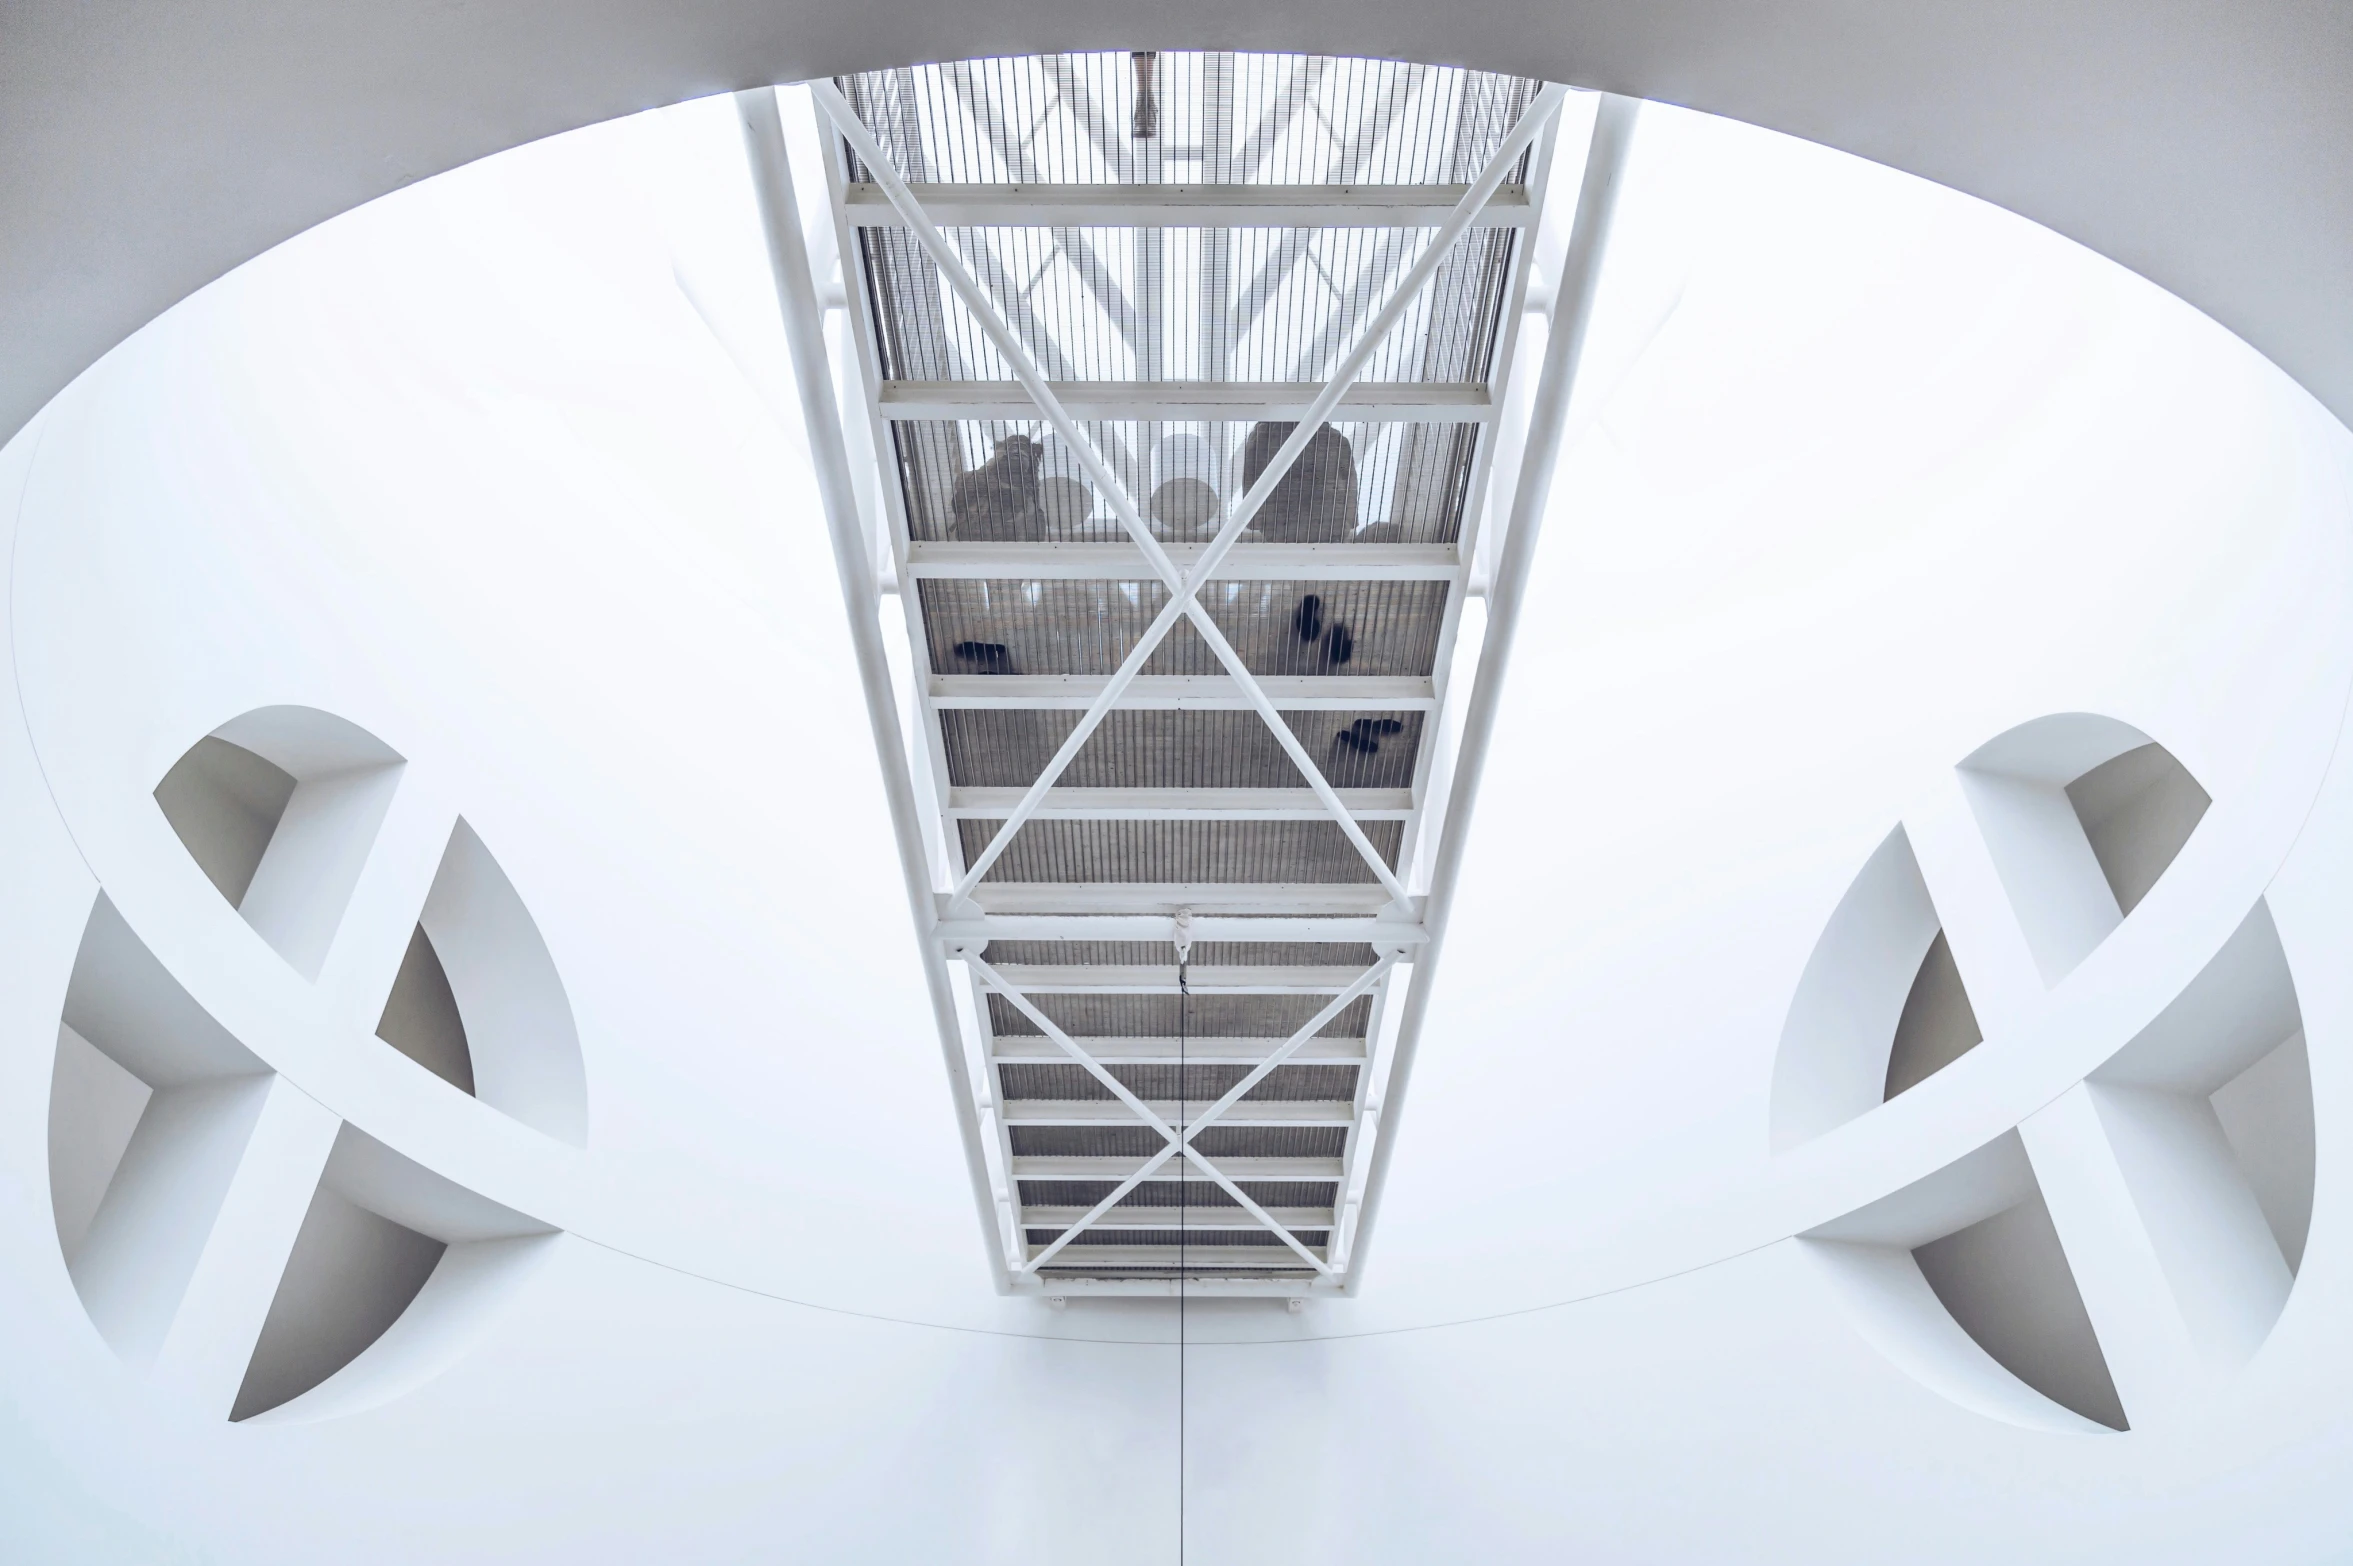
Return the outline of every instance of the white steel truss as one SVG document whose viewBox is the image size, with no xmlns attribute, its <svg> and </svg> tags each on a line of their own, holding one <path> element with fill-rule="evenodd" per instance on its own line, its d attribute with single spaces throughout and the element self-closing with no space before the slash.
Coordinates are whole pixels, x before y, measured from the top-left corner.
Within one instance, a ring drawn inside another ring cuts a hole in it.
<svg viewBox="0 0 2353 1566">
<path fill-rule="evenodd" d="M 1472 690 L 1447 680 L 1484 514 L 1510 521 L 1496 569 L 1523 571 L 1542 503 L 1631 106 L 1604 103 L 1567 259 L 1550 258 L 1554 323 L 1514 495 L 1490 508 L 1484 491 L 1539 234 L 1562 88 L 1413 66 L 1214 55 L 978 62 L 813 85 L 845 330 L 828 343 L 773 93 L 738 97 L 933 999 L 1003 1289 L 1049 1293 L 1308 1293 L 1355 1288 L 1388 1115 L 1429 985 L 1432 873 L 1448 894 L 1510 623 L 1491 612 Z M 1355 536 L 1302 538 L 1256 525 L 1276 498 L 1328 480 L 1338 437 Z M 1362 521 L 1356 463 L 1390 461 L 1395 520 Z M 1169 512 L 1171 454 L 1211 507 L 1200 538 Z M 972 526 L 965 493 L 993 486 L 1016 520 Z M 925 464 L 944 448 L 957 494 L 949 521 Z M 903 623 L 911 676 L 892 677 L 883 624 Z M 1446 839 L 1424 849 L 1424 806 L 1445 800 Z M 1470 356 L 1432 375 L 1433 344 L 1465 342 Z M 1072 497 L 1111 516 L 1071 532 Z M 1272 351 L 1293 379 L 1245 379 Z M 1144 102 L 1156 71 L 1190 93 Z M 1438 532 L 1424 490 L 1454 497 Z M 853 450 L 881 463 L 879 487 L 854 469 Z M 1133 367 L 1127 380 L 1087 376 L 1111 359 Z M 1407 471 L 1443 462 L 1448 491 Z M 1429 145 L 1399 148 L 1409 116 Z M 1234 503 L 1216 500 L 1248 455 Z"/>
</svg>

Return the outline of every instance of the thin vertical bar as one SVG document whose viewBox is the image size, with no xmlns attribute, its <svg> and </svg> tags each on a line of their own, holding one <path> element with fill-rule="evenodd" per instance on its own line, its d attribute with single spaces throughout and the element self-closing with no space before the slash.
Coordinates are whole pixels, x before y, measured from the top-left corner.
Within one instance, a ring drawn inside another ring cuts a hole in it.
<svg viewBox="0 0 2353 1566">
<path fill-rule="evenodd" d="M 962 1038 L 942 954 L 930 937 L 936 914 L 925 869 L 927 857 L 877 613 L 879 598 L 850 473 L 800 217 L 774 89 L 760 89 L 736 94 L 771 266 L 867 710 L 935 1021 L 951 1081 L 968 1101 L 971 1095 Z M 984 1155 L 972 1117 L 959 1114 L 959 1127 L 980 1217 L 992 1248 L 999 1242 Z M 1001 1292 L 1008 1285 L 1002 1268 L 993 1270 Z"/>
<path fill-rule="evenodd" d="M 1394 1151 L 1396 1110 L 1409 1077 L 1432 987 L 1428 979 L 1439 957 L 1480 779 L 1525 592 L 1525 580 L 1550 495 L 1564 425 L 1595 297 L 1618 191 L 1638 113 L 1639 101 L 1606 94 L 1598 112 L 1566 258 L 1557 289 L 1551 333 L 1530 417 L 1527 444 L 1491 592 L 1489 621 L 1464 723 L 1424 920 L 1429 939 L 1416 964 L 1382 1101 L 1386 1112 L 1376 1137 L 1348 1286 L 1352 1291 L 1362 1282 L 1361 1259 L 1370 1240 L 1380 1192 Z"/>
</svg>

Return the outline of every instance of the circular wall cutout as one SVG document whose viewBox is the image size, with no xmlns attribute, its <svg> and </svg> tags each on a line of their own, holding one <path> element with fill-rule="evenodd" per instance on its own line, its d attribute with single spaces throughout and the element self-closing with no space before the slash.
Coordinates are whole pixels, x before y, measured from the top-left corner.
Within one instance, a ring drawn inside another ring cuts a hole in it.
<svg viewBox="0 0 2353 1566">
<path fill-rule="evenodd" d="M 218 1418 L 310 1418 L 372 1406 L 445 1369 L 491 1321 L 493 1304 L 542 1259 L 555 1231 L 380 1143 L 279 1074 L 210 1013 L 101 891 L 85 928 L 59 1025 L 49 1116 L 51 1197 L 60 1251 L 91 1320 L 115 1351 L 172 1395 Z M 576 1032 L 553 961 L 513 886 L 464 818 L 399 805 L 409 763 L 362 729 L 312 708 L 270 708 L 247 714 L 201 738 L 155 787 L 155 799 L 201 876 L 282 959 L 336 1000 L 333 1047 L 396 1051 L 420 1071 L 545 1134 L 579 1146 L 587 1131 L 584 1073 Z"/>
<path fill-rule="evenodd" d="M 2314 1180 L 2312 1092 L 2296 989 L 2267 908 L 2259 901 L 2202 971 L 2165 979 L 2162 1005 L 2069 1094 L 1962 1158 L 1806 1236 L 1868 1336 L 1922 1380 L 1977 1410 L 2031 1427 L 2128 1429 L 2137 1389 L 2110 1347 L 2137 1306 L 2115 1292 L 2156 1287 L 2200 1360 L 2229 1369 L 2251 1357 L 2276 1321 L 2302 1262 Z M 1787 1152 L 1908 1094 L 1936 1094 L 1955 1064 L 1985 1043 L 2025 1029 L 2049 996 L 2146 901 L 2189 842 L 2211 801 L 2187 768 L 2149 736 L 2105 716 L 2061 713 L 2008 730 L 1959 764 L 1957 809 L 1896 827 L 1871 856 L 1830 918 L 1793 998 L 1776 1062 L 1770 1127 L 1775 1152 Z M 2110 1264 L 2118 1213 L 2127 1213 L 2160 1278 L 2136 1283 Z"/>
<path fill-rule="evenodd" d="M 391 949 L 372 927 L 345 933 L 347 910 L 363 875 L 383 844 L 385 821 L 409 764 L 369 734 L 330 713 L 282 706 L 248 713 L 197 741 L 156 787 L 156 802 L 199 867 L 250 926 L 307 978 L 318 981 L 339 939 L 339 968 L 374 999 L 376 1036 L 453 1086 L 548 1135 L 581 1146 L 588 1130 L 584 1071 L 572 1015 L 552 958 L 520 897 L 474 829 L 460 816 L 407 832 L 382 852 L 436 855 L 429 886 Z"/>
</svg>

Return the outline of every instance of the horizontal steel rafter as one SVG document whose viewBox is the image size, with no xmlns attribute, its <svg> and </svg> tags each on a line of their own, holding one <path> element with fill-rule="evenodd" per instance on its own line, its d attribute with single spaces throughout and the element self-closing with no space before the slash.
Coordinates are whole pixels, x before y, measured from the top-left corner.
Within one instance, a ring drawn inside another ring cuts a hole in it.
<svg viewBox="0 0 2353 1566">
<path fill-rule="evenodd" d="M 1000 881 L 980 883 L 969 896 L 984 917 L 994 914 L 1173 914 L 1184 908 L 1212 915 L 1288 914 L 1297 915 L 1356 915 L 1370 919 L 1391 906 L 1388 891 L 1375 883 L 1088 883 Z M 1413 898 L 1415 913 L 1421 899 Z"/>
<path fill-rule="evenodd" d="M 1131 1157 L 1105 1157 L 1016 1155 L 1011 1172 L 1015 1180 L 1123 1180 L 1136 1172 L 1136 1160 Z M 1334 1182 L 1344 1172 L 1341 1158 L 1258 1158 L 1230 1155 L 1219 1160 L 1219 1167 L 1235 1179 L 1262 1184 L 1273 1182 Z M 1180 1155 L 1167 1161 L 1151 1178 L 1173 1184 L 1178 1178 L 1178 1164 L 1186 1164 L 1190 1181 L 1206 1180 L 1199 1167 Z"/>
<path fill-rule="evenodd" d="M 1188 1245 L 1185 1266 L 1188 1276 L 1196 1277 L 1205 1272 L 1222 1276 L 1230 1270 L 1247 1274 L 1301 1271 L 1301 1260 L 1307 1260 L 1319 1273 L 1328 1270 L 1323 1257 L 1324 1246 L 1309 1246 L 1293 1239 L 1296 1249 L 1289 1252 L 1277 1247 L 1206 1246 Z M 1106 1246 L 1079 1246 L 1054 1252 L 1053 1266 L 1102 1272 L 1143 1266 L 1168 1267 L 1176 1262 L 1177 1241 L 1172 1237 L 1165 1247 L 1124 1245 Z M 1040 1248 L 1026 1266 L 1035 1271 L 1048 1251 Z M 1278 1230 L 1280 1234 L 1289 1237 L 1289 1230 Z"/>
<path fill-rule="evenodd" d="M 1113 683 L 1110 677 L 1076 675 L 932 675 L 928 692 L 940 708 L 1089 710 Z M 1255 682 L 1276 709 L 1304 711 L 1430 711 L 1436 707 L 1434 681 L 1421 677 L 1261 676 Z M 1128 710 L 1255 710 L 1248 687 L 1230 675 L 1134 676 L 1117 696 L 1116 705 Z"/>
<path fill-rule="evenodd" d="M 1174 965 L 1002 965 L 1000 971 L 1027 993 L 1087 993 L 1178 994 L 1180 976 Z M 1197 995 L 1230 994 L 1264 995 L 1334 993 L 1347 987 L 1365 970 L 1360 966 L 1192 966 L 1187 979 L 1190 993 Z"/>
<path fill-rule="evenodd" d="M 972 919 L 948 919 L 945 893 L 935 897 L 942 918 L 933 931 L 936 940 L 953 945 L 982 945 L 989 941 L 1172 941 L 1176 935 L 1175 906 L 1163 911 L 1098 914 L 994 914 Z M 1342 942 L 1371 944 L 1378 950 L 1412 948 L 1427 940 L 1418 923 L 1389 917 L 1342 916 L 1226 916 L 1201 908 L 1191 922 L 1191 936 L 1197 942 Z"/>
<path fill-rule="evenodd" d="M 972 543 L 919 541 L 909 546 L 908 573 L 919 579 L 1151 581 L 1154 576 L 1142 551 L 1129 542 Z M 1214 569 L 1215 581 L 1452 581 L 1462 565 L 1456 547 L 1450 544 L 1288 544 L 1244 542 L 1225 556 Z M 1192 570 L 1205 550 L 1203 544 L 1165 544 L 1165 553 L 1181 569 Z"/>
<path fill-rule="evenodd" d="M 1310 790 L 1302 789 L 1105 789 L 1059 788 L 1050 791 L 1031 817 L 1040 820 L 1242 820 L 1281 821 L 1326 819 L 1326 811 Z M 951 819 L 1004 819 L 1023 796 L 1022 788 L 951 788 L 946 815 Z M 1416 807 L 1409 789 L 1342 789 L 1335 791 L 1357 820 L 1405 820 Z"/>
<path fill-rule="evenodd" d="M 1218 1233 L 1255 1230 L 1256 1224 L 1244 1214 L 1229 1208 L 1126 1207 L 1117 1208 L 1102 1226 L 1129 1230 L 1180 1231 Z M 1270 1207 L 1266 1211 L 1290 1229 L 1322 1229 L 1334 1226 L 1334 1210 L 1328 1207 Z M 1084 1208 L 1032 1206 L 1024 1209 L 1023 1228 L 1062 1228 L 1084 1215 Z"/>
<path fill-rule="evenodd" d="M 1305 418 L 1322 388 L 1312 383 L 1205 381 L 1046 381 L 1072 418 L 1093 421 L 1195 421 L 1244 423 Z M 882 382 L 877 399 L 883 416 L 894 421 L 975 421 L 1036 423 L 1039 407 L 1020 381 L 893 381 Z M 1357 383 L 1346 391 L 1328 416 L 1345 422 L 1484 423 L 1494 419 L 1497 404 L 1488 387 L 1471 383 Z"/>
<path fill-rule="evenodd" d="M 1079 1035 L 1078 1040 L 1091 1055 L 1107 1064 L 1203 1065 L 1228 1064 L 1255 1065 L 1283 1041 L 1267 1037 L 1192 1039 L 1089 1036 Z M 1339 1036 L 1317 1037 L 1292 1054 L 1291 1063 L 1362 1064 L 1366 1058 L 1364 1039 Z M 1000 1035 L 989 1058 L 996 1063 L 1028 1063 L 1066 1059 L 1052 1041 L 1030 1035 Z"/>
<path fill-rule="evenodd" d="M 1117 1267 L 1105 1267 L 1101 1275 L 1055 1269 L 1048 1272 L 1015 1272 L 1011 1291 L 1041 1298 L 1084 1300 L 1173 1300 L 1181 1293 L 1201 1293 L 1201 1277 L 1189 1277 L 1181 1287 L 1174 1277 L 1123 1277 Z M 1331 1280 L 1295 1271 L 1290 1278 L 1272 1271 L 1241 1278 L 1230 1272 L 1219 1272 L 1214 1293 L 1229 1300 L 1271 1300 L 1317 1298 L 1345 1293 Z"/>
<path fill-rule="evenodd" d="M 941 226 L 1096 227 L 1400 228 L 1440 226 L 1463 197 L 1467 185 L 1404 185 L 1066 184 L 927 183 L 913 186 L 928 216 Z M 887 192 L 871 182 L 848 185 L 843 196 L 850 221 L 858 227 L 905 227 Z M 1508 183 L 1499 187 L 1472 222 L 1477 227 L 1528 227 L 1535 206 L 1525 185 Z"/>
<path fill-rule="evenodd" d="M 1263 1128 L 1346 1126 L 1353 1119 L 1354 1107 L 1348 1100 L 1286 1101 L 1255 1100 L 1233 1104 L 1215 1119 L 1220 1126 L 1246 1125 Z M 1036 1100 L 1011 1100 L 1001 1108 L 1007 1126 L 1054 1127 L 1089 1127 L 1130 1124 L 1133 1117 L 1127 1105 L 1101 1100 Z M 1209 1124 L 1201 1101 L 1144 1100 L 1146 1107 L 1167 1124 L 1180 1131 Z"/>
</svg>

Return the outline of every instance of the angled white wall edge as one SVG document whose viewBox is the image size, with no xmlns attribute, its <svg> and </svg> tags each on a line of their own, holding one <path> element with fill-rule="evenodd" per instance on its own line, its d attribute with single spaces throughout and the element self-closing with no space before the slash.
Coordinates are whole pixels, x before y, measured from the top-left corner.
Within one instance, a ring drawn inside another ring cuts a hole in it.
<svg viewBox="0 0 2353 1566">
<path fill-rule="evenodd" d="M 317 979 L 399 780 L 403 758 L 367 732 L 329 713 L 302 707 L 274 707 L 245 713 L 216 728 L 157 784 L 157 797 L 179 836 L 201 860 L 220 854 L 240 857 L 234 848 L 200 850 L 198 844 L 223 837 L 239 815 L 252 816 L 253 806 L 240 807 L 223 772 L 188 774 L 188 765 L 210 754 L 235 767 L 240 754 L 248 767 L 256 758 L 292 784 L 266 813 L 261 853 L 242 873 L 234 904 L 243 918 L 306 978 Z"/>
<path fill-rule="evenodd" d="M 1631 149 L 1639 105 L 1630 99 L 1605 95 L 1594 123 L 1547 336 L 1528 416 L 1528 432 L 1495 563 L 1476 672 L 1462 710 L 1460 736 L 1444 798 L 1445 818 L 1430 875 L 1424 923 L 1430 934 L 1430 948 L 1415 964 L 1416 979 L 1402 1012 L 1390 1076 L 1393 1091 L 1401 1095 L 1411 1076 L 1475 806 L 1482 771 L 1509 669 L 1527 575 L 1550 498 L 1556 462 L 1604 264 L 1618 187 Z M 1370 1158 L 1350 1277 L 1354 1292 L 1396 1143 L 1396 1113 L 1392 1109 Z"/>
</svg>

